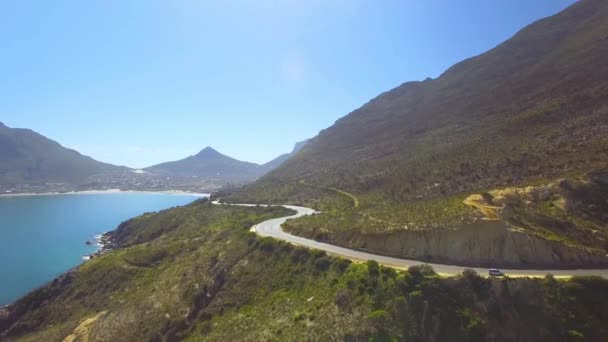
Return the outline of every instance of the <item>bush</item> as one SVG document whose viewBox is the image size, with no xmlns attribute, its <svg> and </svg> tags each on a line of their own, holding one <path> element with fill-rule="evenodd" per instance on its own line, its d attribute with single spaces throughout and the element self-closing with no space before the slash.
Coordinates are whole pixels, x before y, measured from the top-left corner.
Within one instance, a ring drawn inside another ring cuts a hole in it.
<svg viewBox="0 0 608 342">
<path fill-rule="evenodd" d="M 338 308 L 345 311 L 350 309 L 353 301 L 353 298 L 349 290 L 345 289 L 340 289 L 342 290 L 339 290 L 336 296 L 335 303 Z"/>
<path fill-rule="evenodd" d="M 327 253 L 325 251 L 314 249 L 311 253 L 314 258 L 319 258 L 326 257 L 327 255 Z"/>
<path fill-rule="evenodd" d="M 431 266 L 424 264 L 425 265 L 416 266 L 412 266 L 408 268 L 408 273 L 409 273 L 411 277 L 411 281 L 414 283 L 419 283 L 426 277 L 435 276 L 436 274 L 432 268 Z"/>
<path fill-rule="evenodd" d="M 286 253 L 290 253 L 294 248 L 294 246 L 292 244 L 284 242 L 281 242 L 280 245 L 280 250 Z"/>
<path fill-rule="evenodd" d="M 585 336 L 581 333 L 575 330 L 569 330 L 568 333 L 568 341 L 577 341 L 575 342 L 582 341 L 586 341 Z"/>
<path fill-rule="evenodd" d="M 270 252 L 274 251 L 275 247 L 275 243 L 274 239 L 269 237 L 265 237 L 260 241 L 259 248 L 264 251 L 266 252 Z"/>
<path fill-rule="evenodd" d="M 304 262 L 309 259 L 311 255 L 309 250 L 306 248 L 301 247 L 297 247 L 295 248 L 294 248 L 291 254 L 291 260 L 294 262 Z"/>
<path fill-rule="evenodd" d="M 390 317 L 387 311 L 380 309 L 381 310 L 376 310 L 372 312 L 368 315 L 368 319 L 369 319 L 376 330 L 376 331 L 381 332 L 385 330 L 390 321 Z"/>
<path fill-rule="evenodd" d="M 334 263 L 334 267 L 340 272 L 344 272 L 352 262 L 350 260 L 342 258 L 338 258 Z"/>
<path fill-rule="evenodd" d="M 331 260 L 327 257 L 322 257 L 315 260 L 315 267 L 320 270 L 322 270 L 324 271 L 328 269 L 331 264 Z"/>
<path fill-rule="evenodd" d="M 475 294 L 483 298 L 485 298 L 488 294 L 489 289 L 491 285 L 489 281 L 479 276 L 475 270 L 469 269 L 465 269 L 462 273 L 461 278 L 469 288 L 473 290 Z"/>
<path fill-rule="evenodd" d="M 366 264 L 367 264 L 368 270 L 369 275 L 373 277 L 378 277 L 380 273 L 379 263 L 374 260 L 368 260 Z"/>
<path fill-rule="evenodd" d="M 293 319 L 295 322 L 300 321 L 307 319 L 307 317 L 306 313 L 300 313 L 302 312 L 294 314 Z"/>
</svg>

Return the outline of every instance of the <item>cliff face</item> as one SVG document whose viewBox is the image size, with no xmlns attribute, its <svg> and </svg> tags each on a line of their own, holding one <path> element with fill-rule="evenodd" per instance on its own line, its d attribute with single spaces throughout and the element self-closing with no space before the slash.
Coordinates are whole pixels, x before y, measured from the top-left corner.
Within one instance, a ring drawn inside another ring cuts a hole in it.
<svg viewBox="0 0 608 342">
<path fill-rule="evenodd" d="M 608 183 L 608 172 L 598 170 L 577 178 L 570 178 L 533 186 L 504 188 L 467 196 L 461 203 L 469 208 L 469 219 L 458 222 L 453 221 L 433 226 L 423 226 L 412 224 L 386 229 L 393 222 L 380 220 L 373 216 L 363 216 L 354 211 L 348 216 L 334 215 L 330 212 L 286 222 L 285 228 L 294 234 L 322 240 L 330 243 L 392 256 L 437 262 L 476 266 L 566 268 L 579 267 L 595 267 L 608 265 Z M 401 210 L 404 221 L 412 221 L 420 208 L 408 211 Z M 442 202 L 438 209 L 424 218 L 433 217 L 436 221 L 447 204 Z M 353 217 L 368 219 L 347 221 Z"/>
<path fill-rule="evenodd" d="M 556 241 L 551 241 L 519 230 L 502 221 L 482 221 L 453 230 L 401 231 L 388 234 L 367 234 L 356 231 L 340 231 L 325 237 L 328 242 L 357 249 L 367 250 L 392 256 L 444 263 L 451 263 L 470 266 L 519 267 L 537 267 L 560 268 L 587 266 L 608 266 L 608 258 L 605 253 L 577 247 L 565 245 Z"/>
</svg>

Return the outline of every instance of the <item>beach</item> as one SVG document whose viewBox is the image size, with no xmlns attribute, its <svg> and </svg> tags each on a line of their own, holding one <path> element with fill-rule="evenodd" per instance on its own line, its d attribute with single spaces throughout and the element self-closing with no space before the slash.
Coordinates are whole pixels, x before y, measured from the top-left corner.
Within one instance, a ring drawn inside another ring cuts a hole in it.
<svg viewBox="0 0 608 342">
<path fill-rule="evenodd" d="M 208 193 L 198 193 L 179 190 L 148 191 L 136 190 L 106 189 L 108 190 L 85 190 L 81 191 L 59 192 L 30 193 L 4 193 L 0 194 L 0 197 L 10 197 L 33 196 L 42 196 L 65 195 L 89 195 L 122 194 L 134 193 L 141 194 L 145 194 L 182 195 L 187 195 L 199 197 L 207 197 L 211 195 Z"/>
</svg>

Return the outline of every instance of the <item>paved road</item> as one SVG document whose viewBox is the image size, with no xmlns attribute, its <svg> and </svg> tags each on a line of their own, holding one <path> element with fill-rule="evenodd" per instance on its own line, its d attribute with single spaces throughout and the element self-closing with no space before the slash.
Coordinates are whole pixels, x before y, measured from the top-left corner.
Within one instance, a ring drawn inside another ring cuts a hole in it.
<svg viewBox="0 0 608 342">
<path fill-rule="evenodd" d="M 266 236 L 289 242 L 293 244 L 321 250 L 325 251 L 330 254 L 339 256 L 356 261 L 361 261 L 374 260 L 383 265 L 401 269 L 406 269 L 411 266 L 427 264 L 434 268 L 436 272 L 442 275 L 453 275 L 461 273 L 465 269 L 472 269 L 481 275 L 487 275 L 489 268 L 467 267 L 453 265 L 430 263 L 415 260 L 398 258 L 385 256 L 354 250 L 297 236 L 287 233 L 282 230 L 281 225 L 288 219 L 315 214 L 315 210 L 304 207 L 284 205 L 284 207 L 294 210 L 297 214 L 286 217 L 271 219 L 260 223 L 252 227 L 251 230 L 262 236 Z M 608 269 L 583 269 L 561 270 L 513 269 L 500 269 L 509 276 L 514 277 L 543 277 L 548 274 L 552 274 L 557 277 L 584 276 L 593 275 L 608 278 Z M 252 204 L 230 204 L 241 206 L 256 206 Z M 217 201 L 213 204 L 219 204 Z"/>
</svg>

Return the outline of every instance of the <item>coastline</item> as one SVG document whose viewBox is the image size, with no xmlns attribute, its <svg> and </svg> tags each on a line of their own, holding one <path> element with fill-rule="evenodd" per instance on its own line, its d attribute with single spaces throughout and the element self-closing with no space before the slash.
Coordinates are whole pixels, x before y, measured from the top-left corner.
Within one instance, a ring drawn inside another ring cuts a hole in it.
<svg viewBox="0 0 608 342">
<path fill-rule="evenodd" d="M 123 194 L 133 193 L 134 194 L 154 194 L 177 195 L 189 195 L 197 197 L 208 197 L 211 195 L 208 193 L 198 193 L 179 190 L 146 191 L 144 190 L 132 190 L 110 189 L 105 190 L 85 190 L 81 191 L 59 192 L 31 193 L 4 193 L 0 194 L 0 198 L 5 197 L 13 197 L 36 196 L 43 196 L 66 195 L 100 195 Z"/>
<path fill-rule="evenodd" d="M 95 252 L 82 256 L 82 260 L 86 262 L 91 259 L 98 257 L 112 250 L 116 247 L 114 242 L 112 238 L 112 231 L 108 231 L 100 234 L 95 235 L 94 239 L 96 248 Z"/>
<path fill-rule="evenodd" d="M 104 229 L 113 229 L 105 232 L 103 228 L 90 232 L 88 236 L 84 237 L 81 242 L 75 243 L 88 244 L 87 248 L 81 252 L 74 255 L 78 262 L 74 266 L 60 270 L 58 274 L 39 284 L 41 285 L 36 285 L 23 294 L 13 298 L 8 298 L 6 302 L 0 300 L 0 321 L 3 314 L 3 309 L 9 307 L 21 298 L 25 296 L 29 293 L 51 282 L 68 274 L 85 263 L 89 260 L 100 256 L 111 251 L 116 248 L 113 234 L 120 223 L 118 221 L 114 224 Z M 47 196 L 38 198 L 42 199 L 50 196 L 65 195 L 116 195 L 125 194 L 125 197 L 130 194 L 169 195 L 180 195 L 184 196 L 184 200 L 176 199 L 186 204 L 210 196 L 210 194 L 189 192 L 177 190 L 155 191 L 145 191 L 112 189 L 110 190 L 90 190 L 84 191 L 62 192 L 32 193 L 22 193 L 0 194 L 0 203 L 4 197 L 6 202 L 12 202 L 12 197 L 16 200 L 29 198 L 36 199 L 30 196 Z M 80 202 L 80 199 L 85 200 L 86 196 L 81 198 L 72 196 L 73 200 Z M 140 214 L 135 214 L 130 216 L 124 220 L 130 219 Z M 107 200 L 113 201 L 111 196 L 107 196 Z M 151 210 L 165 210 L 161 208 Z"/>
<path fill-rule="evenodd" d="M 122 194 L 129 193 L 150 194 L 157 195 L 161 194 L 168 195 L 190 195 L 199 198 L 210 197 L 211 194 L 197 193 L 189 192 L 178 190 L 152 191 L 125 190 L 115 189 L 110 189 L 108 190 L 91 190 L 75 192 L 61 193 L 29 194 L 14 194 L 16 195 L 29 196 L 44 195 L 42 196 L 55 195 L 64 195 L 62 194 L 74 195 L 109 194 Z M 84 262 L 100 256 L 108 252 L 113 250 L 116 246 L 113 240 L 113 234 L 114 230 L 110 230 L 94 236 L 94 238 L 91 242 L 95 241 L 96 250 L 92 253 L 81 256 Z"/>
</svg>

